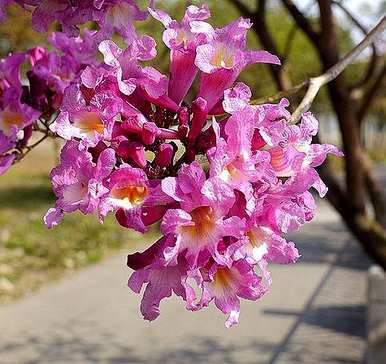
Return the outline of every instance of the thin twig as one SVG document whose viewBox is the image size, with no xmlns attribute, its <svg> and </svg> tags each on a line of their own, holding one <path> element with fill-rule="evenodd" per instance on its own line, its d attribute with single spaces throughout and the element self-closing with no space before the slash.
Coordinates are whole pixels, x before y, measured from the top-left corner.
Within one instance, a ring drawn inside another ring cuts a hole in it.
<svg viewBox="0 0 386 364">
<path fill-rule="evenodd" d="M 351 86 L 351 89 L 354 90 L 359 88 L 363 85 L 370 81 L 375 71 L 377 65 L 378 57 L 377 50 L 374 42 L 371 46 L 372 50 L 372 55 L 366 72 L 363 78 L 356 83 Z M 340 8 L 357 28 L 362 32 L 365 37 L 369 31 L 340 1 L 333 0 L 333 4 Z"/>
<path fill-rule="evenodd" d="M 383 82 L 383 80 L 386 76 L 386 62 L 381 69 L 377 76 L 374 76 L 375 80 L 375 81 L 364 95 L 362 104 L 361 105 L 358 110 L 357 115 L 358 120 L 359 124 L 361 124 L 365 118 L 366 115 L 369 109 L 369 108 L 374 100 Z"/>
<path fill-rule="evenodd" d="M 316 44 L 319 40 L 319 32 L 315 31 L 310 21 L 297 7 L 293 2 L 292 0 L 282 0 L 283 5 L 292 16 L 301 29 L 308 35 L 311 40 L 313 40 Z"/>
<path fill-rule="evenodd" d="M 40 144 L 46 139 L 49 137 L 51 137 L 51 134 L 47 133 L 41 138 L 33 144 L 29 145 L 25 147 L 25 151 L 21 150 L 19 154 L 17 156 L 13 163 L 14 164 L 20 161 L 25 158 L 25 156 L 29 154 L 32 150 Z"/>
<path fill-rule="evenodd" d="M 296 123 L 304 112 L 308 111 L 320 89 L 320 88 L 336 78 L 346 67 L 352 63 L 363 50 L 373 43 L 386 27 L 386 16 L 384 16 L 379 22 L 368 34 L 364 39 L 347 54 L 337 63 L 320 76 L 309 79 L 307 92 L 300 104 L 292 115 L 290 121 L 292 123 Z"/>
<path fill-rule="evenodd" d="M 308 86 L 310 80 L 306 80 L 301 83 L 287 90 L 283 91 L 281 91 L 273 95 L 265 97 L 262 97 L 251 101 L 251 104 L 259 105 L 260 104 L 271 103 L 279 100 L 282 98 L 288 97 L 293 95 L 297 93 L 304 88 Z"/>
<path fill-rule="evenodd" d="M 287 38 L 285 42 L 285 47 L 282 58 L 283 58 L 284 66 L 288 61 L 288 60 L 292 47 L 295 37 L 299 29 L 296 23 L 294 23 L 288 33 Z M 303 12 L 306 16 L 315 4 L 314 0 L 312 0 L 305 8 L 302 12 Z"/>
</svg>

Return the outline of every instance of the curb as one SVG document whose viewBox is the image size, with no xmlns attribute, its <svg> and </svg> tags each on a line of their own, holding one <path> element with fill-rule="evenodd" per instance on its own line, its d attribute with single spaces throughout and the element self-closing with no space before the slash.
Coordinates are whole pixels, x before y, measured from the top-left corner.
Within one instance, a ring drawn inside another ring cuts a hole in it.
<svg viewBox="0 0 386 364">
<path fill-rule="evenodd" d="M 380 266 L 374 265 L 369 268 L 368 275 L 368 304 L 367 337 L 368 343 L 366 364 L 386 364 L 386 274 Z"/>
</svg>

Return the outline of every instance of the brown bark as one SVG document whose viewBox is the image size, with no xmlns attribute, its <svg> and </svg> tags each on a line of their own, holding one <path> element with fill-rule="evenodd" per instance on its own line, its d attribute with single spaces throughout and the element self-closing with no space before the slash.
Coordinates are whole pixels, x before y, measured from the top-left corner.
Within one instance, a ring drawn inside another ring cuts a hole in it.
<svg viewBox="0 0 386 364">
<path fill-rule="evenodd" d="M 374 220 L 363 214 L 351 214 L 346 217 L 343 216 L 345 222 L 364 250 L 368 255 L 371 258 L 385 270 L 386 270 L 386 231 Z"/>
<path fill-rule="evenodd" d="M 377 93 L 380 89 L 386 76 L 386 62 L 381 69 L 375 81 L 364 96 L 363 101 L 357 113 L 357 117 L 359 124 L 360 125 L 361 125 L 367 114 L 371 105 L 374 100 Z"/>
<path fill-rule="evenodd" d="M 284 61 L 283 56 L 280 55 L 274 40 L 269 31 L 266 21 L 266 0 L 257 0 L 257 8 L 256 12 L 252 12 L 239 0 L 231 0 L 231 3 L 238 8 L 241 13 L 251 19 L 253 23 L 252 29 L 258 37 L 264 49 L 278 56 L 282 62 Z M 269 69 L 278 89 L 284 91 L 289 89 L 293 86 L 289 76 L 284 67 L 279 67 L 275 65 L 268 65 Z"/>
<path fill-rule="evenodd" d="M 386 230 L 376 221 L 365 214 L 355 212 L 351 207 L 350 201 L 340 186 L 338 181 L 329 168 L 327 162 L 318 168 L 319 173 L 324 182 L 328 185 L 329 189 L 327 196 L 328 200 L 341 216 L 345 223 L 369 257 L 376 262 L 386 270 Z"/>
<path fill-rule="evenodd" d="M 263 48 L 274 54 L 278 55 L 282 62 L 284 61 L 283 57 L 280 55 L 274 40 L 268 30 L 268 27 L 266 23 L 266 0 L 258 0 L 257 5 L 257 10 L 252 19 L 253 23 L 253 29 L 257 35 L 259 39 L 262 44 Z M 287 72 L 284 67 L 278 67 L 274 65 L 270 65 L 270 70 L 272 74 L 279 89 L 284 91 L 289 89 L 292 87 L 292 83 Z"/>
<path fill-rule="evenodd" d="M 373 166 L 371 161 L 368 157 L 364 161 L 365 176 L 364 176 L 369 198 L 373 207 L 375 218 L 378 223 L 386 230 L 386 199 L 381 185 L 375 174 Z"/>
</svg>

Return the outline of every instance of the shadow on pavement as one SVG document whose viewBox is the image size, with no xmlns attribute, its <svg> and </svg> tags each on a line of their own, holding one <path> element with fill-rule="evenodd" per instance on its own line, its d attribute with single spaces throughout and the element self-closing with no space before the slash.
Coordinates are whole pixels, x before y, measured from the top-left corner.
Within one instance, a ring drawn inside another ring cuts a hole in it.
<svg viewBox="0 0 386 364">
<path fill-rule="evenodd" d="M 71 339 L 67 339 L 53 336 L 48 340 L 41 341 L 41 339 L 33 337 L 23 340 L 23 343 L 12 345 L 13 344 L 6 345 L 1 348 L 0 353 L 15 350 L 19 350 L 26 345 L 32 345 L 35 349 L 34 359 L 18 362 L 18 364 L 66 363 L 101 363 L 124 364 L 193 364 L 209 363 L 238 364 L 241 362 L 232 356 L 241 351 L 247 351 L 249 355 L 255 356 L 257 361 L 262 354 L 271 352 L 273 349 L 272 345 L 264 344 L 255 341 L 247 343 L 230 345 L 226 345 L 210 338 L 201 337 L 197 338 L 194 337 L 189 340 L 198 349 L 164 350 L 161 355 L 149 353 L 149 358 L 145 358 L 134 355 L 135 348 L 131 348 L 126 344 L 118 344 L 117 342 L 111 341 L 109 336 L 101 334 L 99 342 L 90 342 L 80 337 Z"/>
</svg>

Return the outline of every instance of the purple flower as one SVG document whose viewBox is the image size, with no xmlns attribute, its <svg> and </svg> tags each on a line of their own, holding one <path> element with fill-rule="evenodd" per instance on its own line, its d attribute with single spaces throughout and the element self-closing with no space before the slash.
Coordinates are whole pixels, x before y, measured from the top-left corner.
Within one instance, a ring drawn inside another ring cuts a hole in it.
<svg viewBox="0 0 386 364">
<path fill-rule="evenodd" d="M 52 186 L 58 201 L 43 217 L 49 229 L 58 224 L 66 213 L 77 211 L 87 214 L 96 213 L 101 223 L 110 211 L 121 226 L 144 233 L 151 224 L 159 222 L 162 237 L 142 253 L 128 255 L 127 265 L 134 270 L 127 285 L 138 294 L 145 285 L 141 306 L 142 317 L 151 321 L 158 317 L 161 300 L 175 294 L 185 300 L 187 310 L 201 310 L 213 302 L 220 311 L 227 315 L 226 326 L 230 327 L 238 322 L 241 298 L 255 301 L 265 293 L 272 281 L 269 271 L 269 263 L 293 264 L 300 256 L 294 243 L 285 239 L 285 234 L 298 229 L 313 218 L 317 204 L 309 189 L 315 188 L 322 198 L 328 191 L 316 170 L 329 153 L 340 156 L 341 152 L 334 146 L 311 143 L 318 130 L 318 121 L 309 113 L 305 113 L 298 125 L 290 125 L 289 100 L 283 99 L 277 104 L 251 105 L 252 93 L 247 85 L 234 82 L 246 66 L 255 63 L 281 64 L 277 57 L 267 52 L 247 50 L 247 32 L 252 25 L 248 19 L 240 18 L 222 28 L 214 29 L 207 21 L 210 15 L 207 5 L 188 7 L 181 21 L 176 21 L 163 11 L 156 9 L 152 0 L 147 11 L 142 12 L 133 0 L 13 0 L 0 0 L 0 21 L 4 16 L 5 6 L 13 2 L 32 11 L 34 28 L 44 32 L 54 20 L 60 24 L 62 31 L 51 34 L 49 41 L 56 50 L 35 47 L 24 54 L 14 54 L 0 61 L 0 175 L 22 157 L 33 132 L 54 133 L 66 140 L 60 156 L 60 163 L 51 173 Z M 147 18 L 147 12 L 164 25 L 163 40 L 170 51 L 170 68 L 167 76 L 145 63 L 156 57 L 156 42 L 149 36 L 136 34 L 133 22 Z M 190 101 L 186 98 L 198 73 L 198 94 Z M 128 46 L 122 50 L 112 39 L 114 33 L 119 33 Z M 96 30 L 89 31 L 78 26 L 90 21 L 96 23 Z M 26 75 L 21 76 L 25 60 L 29 61 Z"/>
<path fill-rule="evenodd" d="M 68 36 L 66 33 L 58 32 L 54 32 L 49 36 L 49 40 L 50 44 L 63 53 L 63 54 L 73 58 L 78 64 L 89 65 L 97 65 L 98 63 L 96 59 L 97 53 L 97 46 L 95 38 L 95 31 L 91 31 L 87 29 L 85 29 L 81 36 L 73 37 Z"/>
<path fill-rule="evenodd" d="M 165 179 L 162 184 L 162 190 L 180 204 L 181 208 L 168 210 L 165 214 L 161 226 L 161 231 L 165 234 L 172 234 L 177 237 L 175 245 L 164 251 L 167 261 L 177 260 L 178 254 L 186 249 L 186 259 L 191 266 L 195 266 L 208 259 L 211 254 L 216 259 L 222 260 L 217 251 L 217 245 L 224 236 L 240 236 L 244 227 L 242 220 L 237 217 L 225 217 L 235 201 L 234 193 L 229 187 L 219 179 L 215 177 L 205 181 L 199 182 L 203 172 L 195 162 L 186 167 L 178 177 L 173 179 L 172 177 Z M 195 174 L 198 178 L 194 180 Z"/>
<path fill-rule="evenodd" d="M 97 14 L 97 21 L 100 27 L 98 34 L 98 38 L 102 40 L 110 38 L 114 31 L 118 32 L 125 40 L 129 44 L 136 39 L 136 34 L 133 21 L 137 20 L 139 21 L 147 19 L 147 11 L 141 11 L 133 0 L 98 0 L 94 2 L 94 6 L 98 9 Z"/>
<path fill-rule="evenodd" d="M 0 175 L 4 174 L 11 166 L 15 160 L 16 156 L 15 154 L 5 154 L 14 148 L 16 144 L 16 136 L 10 137 L 1 132 L 0 133 Z"/>
<path fill-rule="evenodd" d="M 179 23 L 171 18 L 168 14 L 163 11 L 149 8 L 150 14 L 164 25 L 166 29 L 163 34 L 163 41 L 171 51 L 170 54 L 170 80 L 168 92 L 169 97 L 179 105 L 186 95 L 193 82 L 198 70 L 194 62 L 196 55 L 196 47 L 206 41 L 206 36 L 203 30 L 210 25 L 201 21 L 210 17 L 210 11 L 205 3 L 200 8 L 191 4 L 187 9 L 181 23 Z"/>
<path fill-rule="evenodd" d="M 0 59 L 0 94 L 1 96 L 1 91 L 7 88 L 12 86 L 17 87 L 21 87 L 20 68 L 22 64 L 26 59 L 26 55 L 23 53 L 14 53 L 3 59 Z"/>
<path fill-rule="evenodd" d="M 160 313 L 159 308 L 160 301 L 166 297 L 170 297 L 173 293 L 185 299 L 186 295 L 183 283 L 188 267 L 186 263 L 183 259 L 178 264 L 170 266 L 164 266 L 165 261 L 162 255 L 163 249 L 174 242 L 171 237 L 163 237 L 142 254 L 137 253 L 128 257 L 128 266 L 136 269 L 128 281 L 128 285 L 135 293 L 139 293 L 143 285 L 146 284 L 146 286 L 141 303 L 141 309 L 144 319 L 152 321 L 158 317 Z"/>
<path fill-rule="evenodd" d="M 238 260 L 233 263 L 231 267 L 219 265 L 215 263 L 211 265 L 207 271 L 203 273 L 202 296 L 198 306 L 207 306 L 213 300 L 218 309 L 228 316 L 225 325 L 228 328 L 238 323 L 240 308 L 240 298 L 242 298 L 254 301 L 260 298 L 265 293 L 267 289 L 262 283 L 261 277 L 257 276 L 252 266 L 243 260 Z"/>
<path fill-rule="evenodd" d="M 99 46 L 99 51 L 103 54 L 105 64 L 111 67 L 115 73 L 120 91 L 126 95 L 131 95 L 139 85 L 151 97 L 155 99 L 165 94 L 167 90 L 167 78 L 151 67 L 141 68 L 137 61 L 142 60 L 150 60 L 156 55 L 155 46 L 155 41 L 151 38 L 146 36 L 132 42 L 132 44 L 124 51 L 117 46 L 113 41 L 103 41 Z"/>
<path fill-rule="evenodd" d="M 12 87 L 5 90 L 2 95 L 1 100 L 4 106 L 3 110 L 0 107 L 0 132 L 11 138 L 14 138 L 20 129 L 21 130 L 30 125 L 38 119 L 41 113 L 25 104 L 21 103 L 21 94 L 22 90 L 20 88 Z"/>
<path fill-rule="evenodd" d="M 73 212 L 79 210 L 84 214 L 90 214 L 97 210 L 101 198 L 110 191 L 104 186 L 104 182 L 113 170 L 115 163 L 115 157 L 112 149 L 105 149 L 99 156 L 97 163 L 93 162 L 91 154 L 80 144 L 74 141 L 68 141 L 63 148 L 60 157 L 60 165 L 52 170 L 51 175 L 51 179 L 53 190 L 58 199 L 57 200 L 54 208 L 49 209 L 44 218 L 45 224 L 50 228 L 58 224 L 62 219 L 65 213 Z"/>
<path fill-rule="evenodd" d="M 0 0 L 0 22 L 5 20 L 6 18 L 6 7 L 14 0 Z"/>
<path fill-rule="evenodd" d="M 207 101 L 207 110 L 209 111 L 221 98 L 225 89 L 232 85 L 240 73 L 247 65 L 255 63 L 265 63 L 280 64 L 280 60 L 275 56 L 265 51 L 252 51 L 246 50 L 246 34 L 251 25 L 248 19 L 241 18 L 220 29 L 207 28 L 207 36 L 210 40 L 208 43 L 198 46 L 195 63 L 199 69 L 203 72 L 201 75 L 199 96 Z"/>
<path fill-rule="evenodd" d="M 73 84 L 65 90 L 64 98 L 60 114 L 50 128 L 55 133 L 67 140 L 74 138 L 78 138 L 84 141 L 86 145 L 95 146 L 100 140 L 110 140 L 115 120 L 121 108 L 121 102 L 115 96 L 115 92 L 97 93 L 92 96 L 90 100 L 87 100 L 85 95 L 83 94 L 79 85 Z"/>
<path fill-rule="evenodd" d="M 12 165 L 14 161 L 16 156 L 14 154 L 11 154 L 7 155 L 0 155 L 0 176 L 6 172 Z"/>
</svg>

